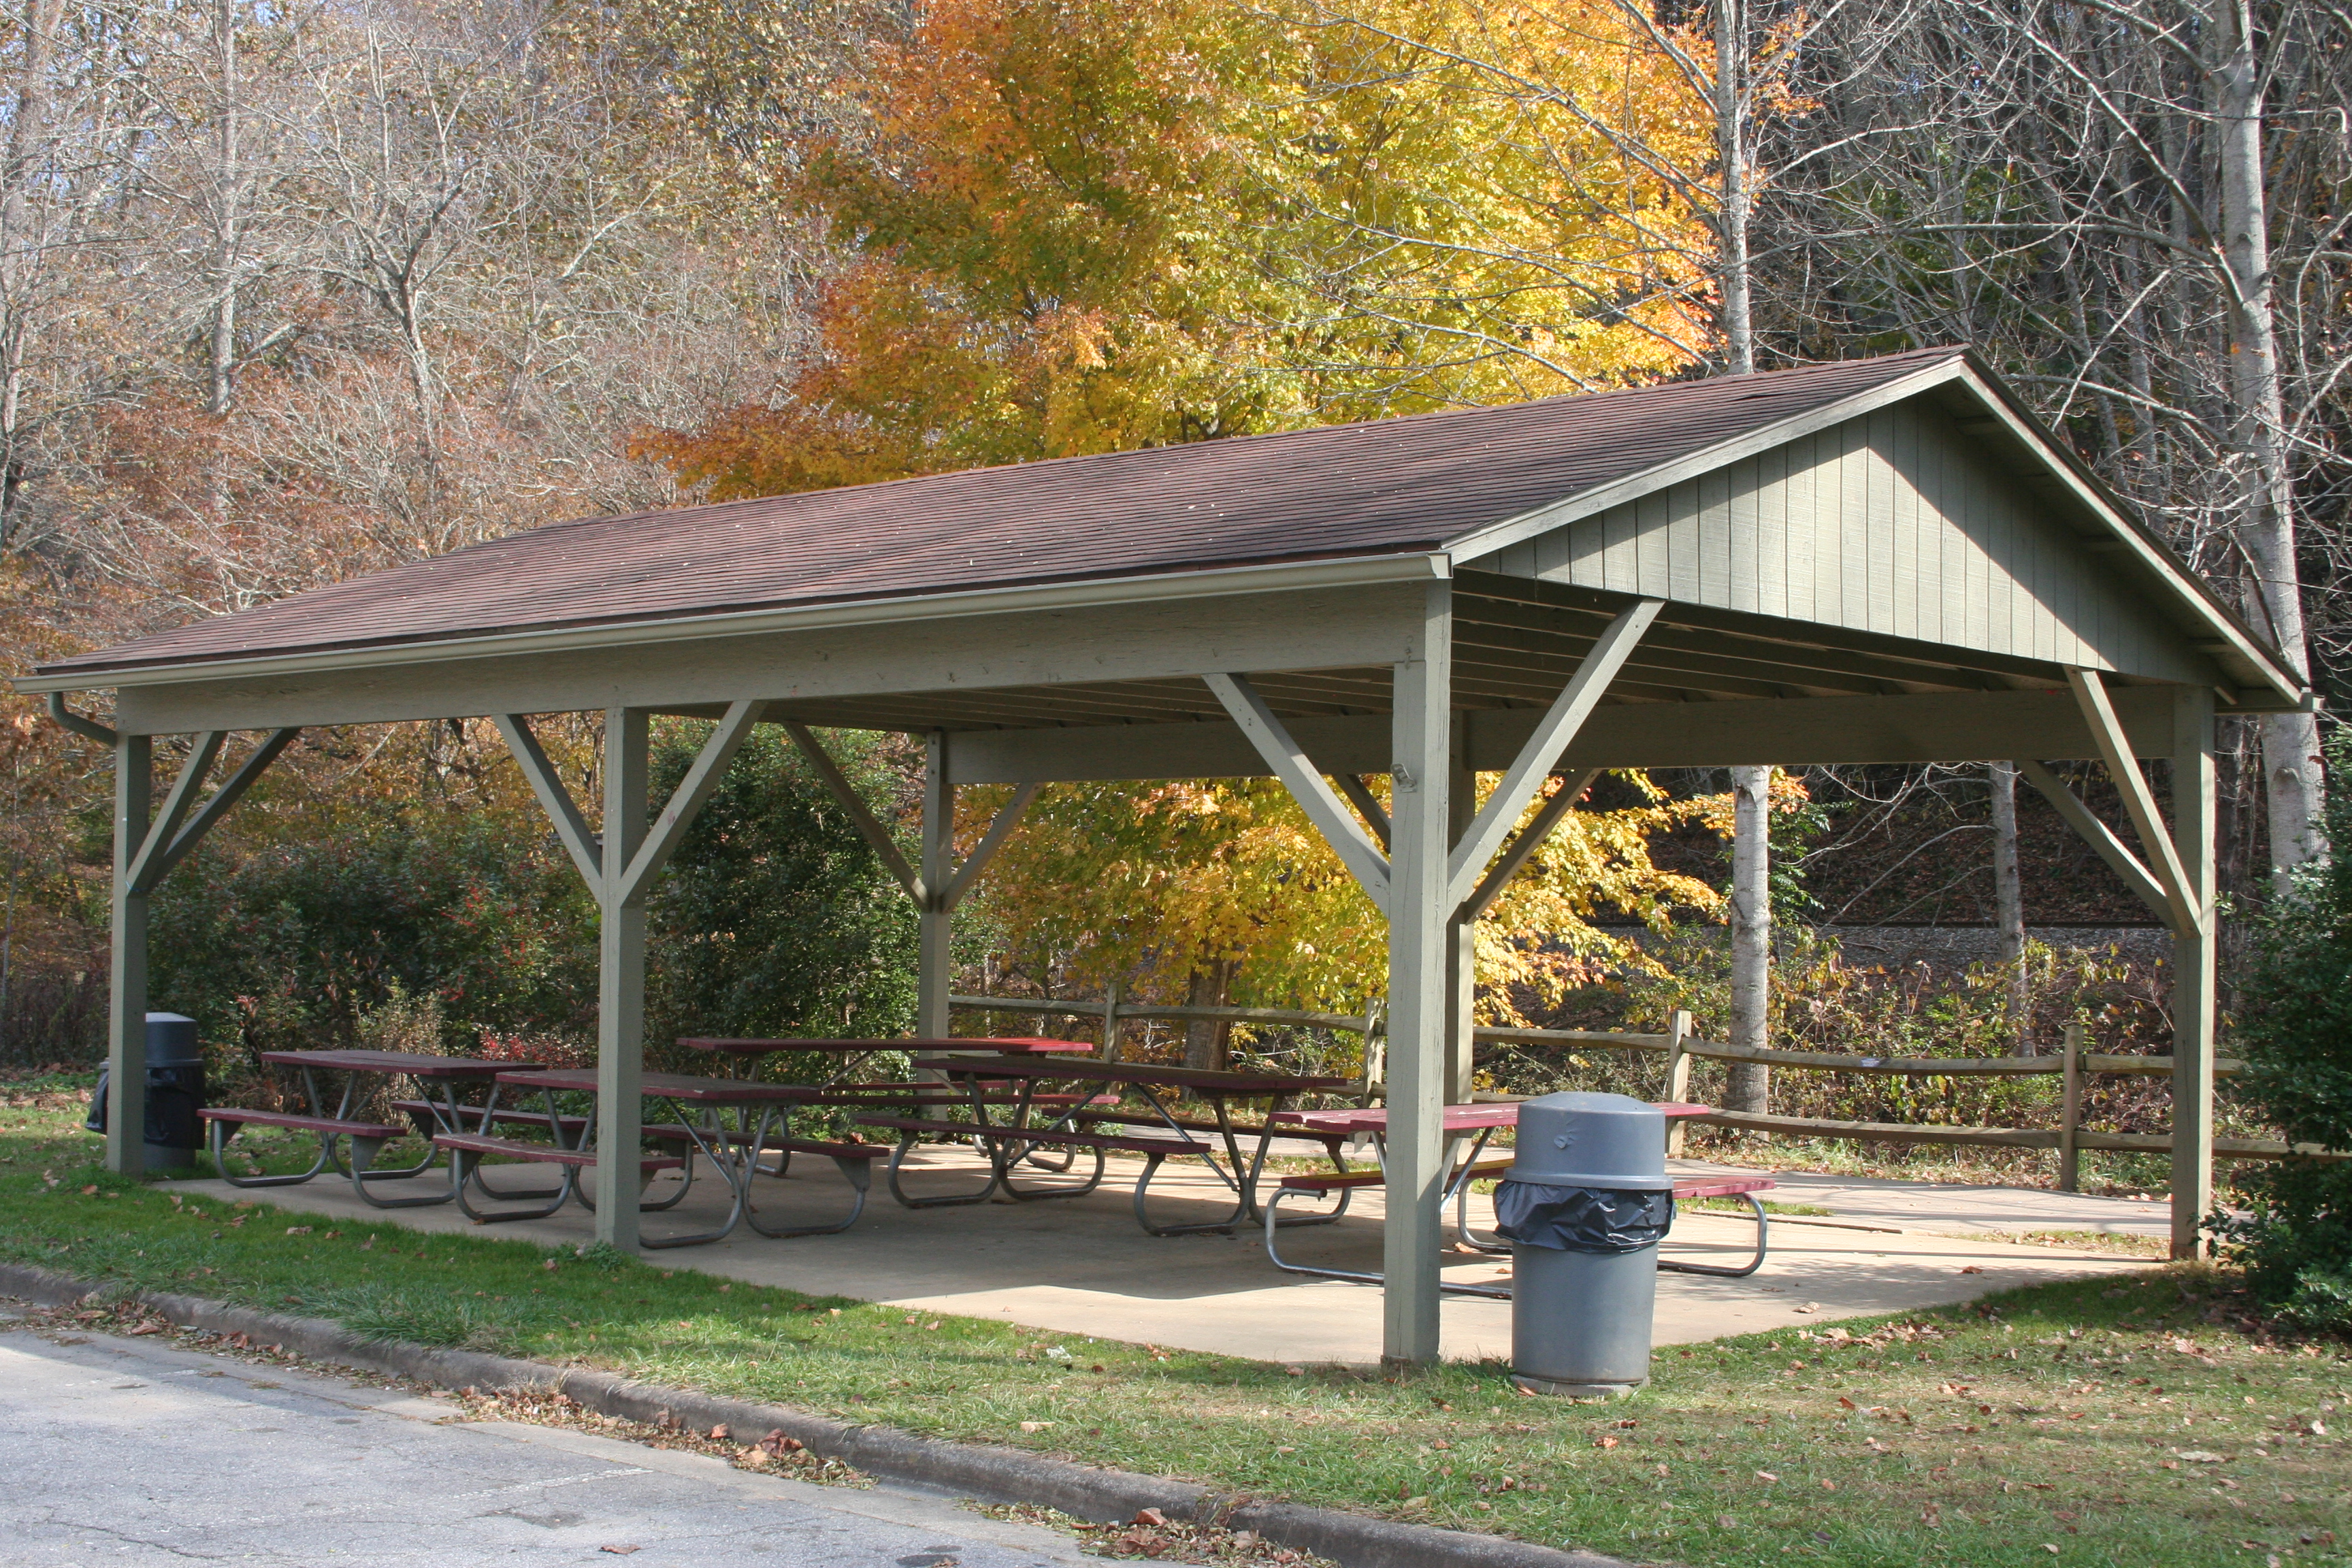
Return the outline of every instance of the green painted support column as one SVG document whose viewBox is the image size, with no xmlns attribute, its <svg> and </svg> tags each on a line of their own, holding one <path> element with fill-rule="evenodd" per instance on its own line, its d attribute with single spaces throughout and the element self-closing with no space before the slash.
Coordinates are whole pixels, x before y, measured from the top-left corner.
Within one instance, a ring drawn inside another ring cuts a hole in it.
<svg viewBox="0 0 2352 1568">
<path fill-rule="evenodd" d="M 919 998 L 915 1033 L 919 1037 L 943 1038 L 951 1033 L 948 998 L 950 994 L 952 910 L 946 894 L 953 875 L 954 788 L 949 778 L 949 734 L 936 730 L 928 737 L 919 882 Z"/>
<path fill-rule="evenodd" d="M 121 734 L 115 741 L 114 844 L 110 923 L 109 1058 L 110 1101 L 105 1161 L 108 1170 L 133 1177 L 145 1173 L 145 1016 L 148 1006 L 148 894 L 134 889 L 133 869 L 149 832 L 152 812 L 152 759 L 151 736 Z"/>
<path fill-rule="evenodd" d="M 1393 668 L 1391 839 L 1388 893 L 1390 1040 L 1387 1066 L 1386 1217 L 1384 1227 L 1384 1363 L 1393 1366 L 1432 1363 L 1440 1356 L 1439 1260 L 1446 1045 L 1454 997 L 1447 960 L 1449 914 L 1451 647 L 1450 583 L 1430 584 L 1414 639 L 1423 656 Z"/>
<path fill-rule="evenodd" d="M 1446 922 L 1447 985 L 1450 1003 L 1447 1021 L 1444 1100 L 1447 1104 L 1469 1103 L 1475 1080 L 1475 917 L 1465 920 L 1450 911 Z M 1456 734 L 1451 747 L 1453 761 L 1448 770 L 1448 847 L 1464 841 L 1477 813 L 1476 773 L 1461 763 L 1466 737 Z"/>
<path fill-rule="evenodd" d="M 597 1239 L 625 1252 L 638 1246 L 645 988 L 646 922 L 642 889 L 625 897 L 626 873 L 646 835 L 649 784 L 649 712 L 641 709 L 612 709 L 605 712 L 603 818 L 601 841 L 597 1146 L 601 1157 L 593 1173 Z"/>
<path fill-rule="evenodd" d="M 2174 929 L 2174 952 L 2171 1194 L 2172 1255 L 2179 1259 L 2198 1256 L 2202 1222 L 2213 1206 L 2213 1100 L 2219 928 L 2216 856 L 2217 797 L 2214 700 L 2209 688 L 2184 686 L 2176 692 L 2172 781 L 2173 838 L 2198 922 L 2192 929 Z"/>
</svg>

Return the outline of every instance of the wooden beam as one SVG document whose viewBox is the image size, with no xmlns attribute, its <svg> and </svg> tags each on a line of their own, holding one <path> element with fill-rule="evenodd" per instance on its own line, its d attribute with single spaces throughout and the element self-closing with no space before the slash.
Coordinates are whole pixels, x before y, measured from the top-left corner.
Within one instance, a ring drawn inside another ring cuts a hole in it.
<svg viewBox="0 0 2352 1568">
<path fill-rule="evenodd" d="M 649 778 L 649 715 L 644 709 L 613 709 L 605 711 L 603 762 L 602 874 L 593 884 L 600 902 L 596 1137 L 603 1157 L 587 1178 L 595 1198 L 595 1238 L 625 1252 L 635 1251 L 639 1236 L 640 1169 L 646 914 L 642 903 L 625 903 L 612 895 L 623 885 L 646 836 Z"/>
<path fill-rule="evenodd" d="M 2053 772 L 2039 761 L 2021 758 L 2015 765 L 2144 903 L 2168 925 L 2173 918 L 2172 905 L 2164 889 L 2126 845 L 2077 797 Z"/>
<path fill-rule="evenodd" d="M 765 704 L 746 699 L 731 704 L 647 834 L 645 841 L 624 870 L 619 885 L 609 893 L 609 900 L 621 906 L 642 903 L 652 879 L 672 857 L 684 836 L 720 781 L 729 763 L 749 736 Z"/>
<path fill-rule="evenodd" d="M 142 841 L 129 869 L 131 890 L 142 896 L 151 891 L 164 868 L 159 864 L 192 808 L 226 737 L 224 731 L 211 731 L 195 736 L 190 752 L 163 806 Z"/>
<path fill-rule="evenodd" d="M 1203 678 L 1230 712 L 1237 725 L 1370 897 L 1375 906 L 1386 910 L 1390 879 L 1389 861 L 1284 725 L 1242 674 L 1212 674 Z"/>
<path fill-rule="evenodd" d="M 600 844 L 532 732 L 526 716 L 516 714 L 499 714 L 493 720 L 554 828 L 558 837 L 590 889 L 601 891 L 604 875 Z"/>
<path fill-rule="evenodd" d="M 950 878 L 944 893 L 944 906 L 950 911 L 962 900 L 978 877 L 997 854 L 1043 786 L 1033 782 L 1017 785 L 1013 795 L 995 813 L 982 838 Z"/>
<path fill-rule="evenodd" d="M 784 729 L 856 826 L 919 909 L 929 907 L 929 894 L 923 879 L 908 861 L 887 827 L 876 817 L 852 784 L 807 726 L 796 721 L 787 721 Z"/>
<path fill-rule="evenodd" d="M 1365 776 L 1344 772 L 1335 775 L 1339 790 L 1356 808 L 1383 852 L 1390 850 L 1391 839 L 1391 822 L 1386 809 L 1372 792 Z"/>
<path fill-rule="evenodd" d="M 1388 924 L 1389 1047 L 1386 1080 L 1383 1359 L 1391 1368 L 1435 1363 L 1441 1352 L 1438 1267 L 1443 1237 L 1440 1204 L 1447 1163 L 1441 1127 L 1448 1019 L 1453 1005 L 1447 963 L 1448 792 L 1454 763 L 1450 715 L 1450 607 L 1443 584 L 1431 591 L 1424 613 L 1426 658 L 1395 666 L 1397 701 L 1391 737 L 1394 897 Z"/>
<path fill-rule="evenodd" d="M 2204 930 L 2208 912 L 2195 894 L 2168 826 L 2165 823 L 2112 706 L 2104 680 L 2095 670 L 2070 667 L 2066 674 L 2101 755 L 2123 797 L 2126 810 L 2154 864 L 2153 869 L 2169 905 L 2169 921 L 2176 933 Z"/>
<path fill-rule="evenodd" d="M 136 1178 L 145 1172 L 145 1014 L 148 997 L 148 897 L 133 889 L 131 872 L 138 851 L 149 836 L 153 779 L 151 736 L 126 732 L 116 740 L 109 987 L 109 1102 L 104 1159 L 109 1171 Z"/>
<path fill-rule="evenodd" d="M 1664 605 L 1664 600 L 1642 600 L 1621 614 L 1606 630 L 1541 720 L 1449 857 L 1448 906 L 1458 906 L 1471 896 L 1488 863 L 1598 704 Z"/>
<path fill-rule="evenodd" d="M 1995 757 L 2090 758 L 2098 752 L 2071 692 L 2053 689 L 1666 703 L 1608 702 L 1593 712 L 1559 763 L 1559 769 L 1724 766 L 1771 754 L 1799 764 L 1956 762 Z M 1233 722 L 1211 721 L 958 731 L 954 763 L 958 784 L 1267 776 L 1273 771 L 1256 748 Z M 1381 714 L 1285 720 L 1291 736 L 1331 773 L 1385 773 L 1390 760 L 1389 720 Z M 1488 773 L 1505 768 L 1530 735 L 1543 710 L 1534 706 L 1462 712 L 1470 765 Z M 2173 747 L 2169 689 L 2132 686 L 2110 694 L 2140 756 L 2167 756 Z"/>
<path fill-rule="evenodd" d="M 1456 918 L 1465 923 L 1480 919 L 1523 866 L 1572 809 L 1600 770 L 1580 770 L 1563 777 L 1559 787 L 1533 819 L 1515 837 L 1460 907 Z"/>
</svg>

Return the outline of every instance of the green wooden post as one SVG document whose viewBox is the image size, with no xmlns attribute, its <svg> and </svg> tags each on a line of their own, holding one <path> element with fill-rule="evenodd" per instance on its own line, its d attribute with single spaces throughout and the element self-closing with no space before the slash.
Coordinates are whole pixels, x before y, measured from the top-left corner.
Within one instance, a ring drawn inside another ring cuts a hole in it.
<svg viewBox="0 0 2352 1568">
<path fill-rule="evenodd" d="M 1451 812 L 1448 805 L 1451 623 L 1450 584 L 1430 585 L 1417 638 L 1422 657 L 1393 668 L 1391 850 L 1388 898 L 1389 949 L 1384 1331 L 1384 1363 L 1396 1366 L 1434 1363 L 1440 1354 L 1439 1281 L 1440 1205 L 1444 1159 L 1440 1110 L 1444 1101 L 1447 1034 L 1454 1005 L 1446 962 Z"/>
<path fill-rule="evenodd" d="M 593 1174 L 597 1239 L 625 1252 L 638 1246 L 645 985 L 646 920 L 642 889 L 625 897 L 625 874 L 646 834 L 649 780 L 649 712 L 642 709 L 611 709 L 605 713 L 600 903 L 600 965 L 597 1143 L 600 1157 Z"/>
<path fill-rule="evenodd" d="M 124 733 L 117 736 L 110 927 L 109 1058 L 110 1100 L 104 1159 L 109 1171 L 137 1177 L 145 1171 L 145 1015 L 148 1004 L 148 895 L 134 889 L 131 872 L 149 832 L 152 808 L 152 737 Z"/>
<path fill-rule="evenodd" d="M 2206 687 L 2182 687 L 2176 691 L 2172 778 L 2173 835 L 2196 924 L 2174 931 L 2172 1194 L 2172 1257 L 2187 1259 L 2198 1256 L 2202 1222 L 2213 1207 L 2212 1105 L 2215 1050 L 2218 928 L 2215 838 L 2217 805 L 2213 695 Z"/>
<path fill-rule="evenodd" d="M 945 896 L 955 868 L 952 862 L 954 789 L 949 776 L 949 736 L 945 731 L 933 731 L 928 738 L 919 878 L 919 998 L 915 1033 L 919 1037 L 945 1038 L 950 1034 L 949 1005 L 952 912 Z"/>
</svg>

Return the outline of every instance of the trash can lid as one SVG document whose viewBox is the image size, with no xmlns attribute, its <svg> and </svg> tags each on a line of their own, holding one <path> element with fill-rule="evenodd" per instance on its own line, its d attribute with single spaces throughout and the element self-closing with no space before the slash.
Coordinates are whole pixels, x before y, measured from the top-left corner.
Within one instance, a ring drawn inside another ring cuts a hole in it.
<svg viewBox="0 0 2352 1568">
<path fill-rule="evenodd" d="M 1664 1115 L 1657 1106 L 1620 1095 L 1591 1092 L 1563 1092 L 1527 1101 L 1519 1106 L 1515 1158 L 1507 1179 L 1518 1182 L 1626 1191 L 1666 1191 L 1674 1184 L 1664 1170 Z"/>
<path fill-rule="evenodd" d="M 147 1063 L 150 1067 L 200 1061 L 202 1055 L 196 1021 L 183 1015 L 163 1012 L 150 1012 L 144 1015 Z"/>
</svg>

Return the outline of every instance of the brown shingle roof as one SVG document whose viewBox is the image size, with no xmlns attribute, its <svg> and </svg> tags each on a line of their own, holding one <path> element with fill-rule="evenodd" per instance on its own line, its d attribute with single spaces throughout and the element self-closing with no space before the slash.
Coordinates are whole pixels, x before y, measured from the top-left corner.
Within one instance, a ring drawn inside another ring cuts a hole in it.
<svg viewBox="0 0 2352 1568">
<path fill-rule="evenodd" d="M 346 581 L 43 667 L 43 674 L 206 661 L 854 600 L 1435 549 L 1465 533 L 1885 385 L 1962 353 L 1944 348 L 1785 371 L 1175 447 L 935 475 L 873 485 L 562 523 Z"/>
</svg>

